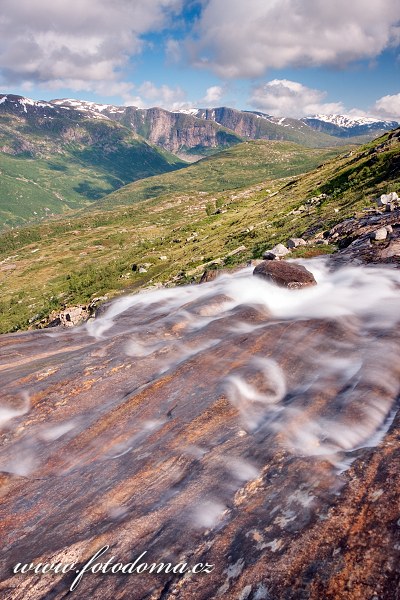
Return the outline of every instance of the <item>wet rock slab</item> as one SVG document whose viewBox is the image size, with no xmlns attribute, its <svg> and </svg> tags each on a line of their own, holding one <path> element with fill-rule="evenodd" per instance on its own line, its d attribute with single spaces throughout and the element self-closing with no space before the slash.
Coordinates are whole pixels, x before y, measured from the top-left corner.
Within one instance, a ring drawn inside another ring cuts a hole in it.
<svg viewBox="0 0 400 600">
<path fill-rule="evenodd" d="M 17 562 L 84 562 L 106 543 L 111 548 L 108 557 L 127 564 L 145 551 L 148 562 L 211 563 L 215 568 L 210 574 L 180 574 L 86 575 L 75 593 L 77 598 L 112 599 L 231 599 L 394 600 L 399 586 L 399 437 L 400 339 L 395 302 L 388 317 L 384 292 L 368 322 L 362 313 L 312 316 L 291 317 L 269 307 L 265 299 L 279 293 L 283 300 L 323 292 L 323 282 L 306 290 L 285 290 L 252 276 L 250 268 L 245 276 L 240 273 L 205 285 L 154 292 L 112 304 L 100 318 L 84 327 L 54 332 L 34 331 L 0 337 L 2 432 L 0 443 L 1 524 L 0 595 L 4 600 L 66 598 L 74 575 L 13 575 L 12 568 Z"/>
</svg>

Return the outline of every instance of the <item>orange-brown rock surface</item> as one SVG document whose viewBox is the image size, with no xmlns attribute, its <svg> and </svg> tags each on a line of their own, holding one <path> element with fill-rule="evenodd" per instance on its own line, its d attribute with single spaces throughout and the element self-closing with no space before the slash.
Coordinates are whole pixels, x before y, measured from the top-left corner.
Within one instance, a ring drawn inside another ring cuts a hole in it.
<svg viewBox="0 0 400 600">
<path fill-rule="evenodd" d="M 104 545 L 111 547 L 103 559 L 127 564 L 146 551 L 146 562 L 205 563 L 215 565 L 211 573 L 159 574 L 85 574 L 72 596 L 86 599 L 277 600 L 393 600 L 398 598 L 400 541 L 399 478 L 400 305 L 398 301 L 400 274 L 399 270 L 355 267 L 331 272 L 319 260 L 307 263 L 319 285 L 300 290 L 282 289 L 252 276 L 252 268 L 197 286 L 160 290 L 118 300 L 97 318 L 78 328 L 20 333 L 0 337 L 1 401 L 0 405 L 1 533 L 0 598 L 7 600 L 67 598 L 75 574 L 13 574 L 16 563 L 75 562 L 80 567 Z"/>
</svg>

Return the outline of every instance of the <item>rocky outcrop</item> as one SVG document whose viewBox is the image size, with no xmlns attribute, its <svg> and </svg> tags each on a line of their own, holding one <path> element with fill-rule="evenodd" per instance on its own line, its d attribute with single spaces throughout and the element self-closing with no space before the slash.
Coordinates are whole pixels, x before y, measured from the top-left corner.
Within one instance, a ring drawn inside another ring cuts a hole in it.
<svg viewBox="0 0 400 600">
<path fill-rule="evenodd" d="M 392 212 L 383 212 L 377 211 L 366 216 L 348 219 L 334 226 L 326 235 L 326 242 L 339 245 L 339 252 L 331 256 L 334 264 L 352 263 L 367 264 L 400 264 L 400 209 Z"/>
<path fill-rule="evenodd" d="M 397 193 L 395 192 L 391 192 L 388 194 L 382 194 L 376 201 L 379 208 L 384 207 L 395 205 L 393 206 L 398 207 L 399 203 L 399 198 Z"/>
<path fill-rule="evenodd" d="M 382 227 L 376 230 L 371 233 L 371 239 L 373 239 L 379 241 L 385 240 L 387 238 L 388 232 L 386 228 L 384 227 Z"/>
<path fill-rule="evenodd" d="M 85 305 L 82 304 L 74 306 L 67 307 L 60 311 L 53 311 L 48 318 L 41 320 L 39 324 L 34 324 L 40 328 L 51 328 L 60 326 L 67 328 L 77 326 L 82 324 L 95 315 L 99 306 L 107 300 L 107 296 L 95 297 L 92 301 Z"/>
<path fill-rule="evenodd" d="M 316 285 L 315 279 L 311 272 L 301 265 L 284 261 L 274 261 L 266 260 L 254 268 L 253 274 L 281 287 L 285 287 L 289 289 L 298 289 L 309 286 Z"/>
</svg>

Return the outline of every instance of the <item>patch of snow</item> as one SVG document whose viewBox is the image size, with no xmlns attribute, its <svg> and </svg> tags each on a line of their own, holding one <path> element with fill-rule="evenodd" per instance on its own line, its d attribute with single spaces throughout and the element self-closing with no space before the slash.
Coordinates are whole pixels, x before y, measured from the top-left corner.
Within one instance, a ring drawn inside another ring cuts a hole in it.
<svg viewBox="0 0 400 600">
<path fill-rule="evenodd" d="M 100 114 L 106 111 L 112 113 L 123 113 L 126 109 L 123 107 L 117 106 L 109 104 L 101 104 L 89 101 L 84 101 L 72 99 L 54 99 L 56 100 L 51 100 L 51 104 L 58 106 L 61 108 L 75 109 L 83 112 L 100 113 Z M 104 114 L 102 118 L 106 118 Z"/>
<path fill-rule="evenodd" d="M 189 108 L 187 109 L 177 109 L 172 111 L 173 113 L 186 114 L 194 116 L 197 116 L 198 110 L 197 108 Z"/>
<path fill-rule="evenodd" d="M 259 111 L 240 111 L 242 112 L 249 113 L 254 115 L 258 118 L 261 118 L 271 122 L 275 122 L 276 120 L 276 118 L 272 117 L 272 116 L 265 113 L 263 113 Z"/>
<path fill-rule="evenodd" d="M 323 122 L 330 123 L 339 127 L 345 128 L 349 128 L 366 125 L 370 127 L 381 124 L 386 125 L 396 123 L 390 120 L 384 119 L 377 119 L 372 117 L 368 117 L 360 116 L 359 117 L 346 115 L 339 115 L 331 114 L 327 115 L 321 114 L 316 115 L 305 119 L 305 121 L 312 119 L 318 120 Z"/>
</svg>

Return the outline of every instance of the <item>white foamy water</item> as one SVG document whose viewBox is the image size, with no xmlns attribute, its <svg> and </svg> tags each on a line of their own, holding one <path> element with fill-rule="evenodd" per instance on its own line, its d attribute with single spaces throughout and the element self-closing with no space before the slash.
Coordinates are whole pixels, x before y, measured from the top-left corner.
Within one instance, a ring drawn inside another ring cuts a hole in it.
<svg viewBox="0 0 400 600">
<path fill-rule="evenodd" d="M 298 456 L 320 457 L 340 469 L 351 463 L 343 456 L 357 449 L 380 443 L 394 417 L 400 389 L 400 342 L 397 334 L 400 318 L 400 269 L 350 266 L 331 272 L 325 259 L 301 261 L 314 275 L 319 285 L 298 290 L 280 288 L 252 275 L 253 267 L 222 277 L 205 284 L 154 290 L 116 299 L 101 316 L 79 328 L 69 330 L 68 336 L 96 347 L 95 356 L 107 359 L 111 347 L 125 363 L 134 362 L 136 368 L 132 394 L 167 374 L 178 379 L 174 391 L 153 414 L 136 414 L 128 432 L 120 431 L 113 442 L 111 431 L 78 450 L 66 453 L 61 471 L 67 472 L 89 459 L 116 461 L 128 456 L 151 456 L 151 437 L 155 431 L 161 435 L 170 420 L 190 405 L 195 413 L 198 404 L 195 392 L 185 389 L 185 374 L 199 368 L 198 381 L 202 391 L 202 410 L 222 395 L 236 411 L 236 424 L 247 444 L 266 439 Z M 24 440 L 16 443 L 14 455 L 19 454 L 19 448 L 29 448 L 36 456 L 44 444 L 63 443 L 88 428 L 101 416 L 123 404 L 125 396 L 117 390 L 114 397 L 102 398 L 95 409 L 72 418 L 66 413 L 64 422 L 47 422 L 28 431 Z M 229 457 L 224 467 L 228 477 L 238 484 L 256 476 L 261 466 L 238 454 Z M 26 403 L 21 407 L 0 404 L 0 425 L 12 428 L 14 419 L 24 416 L 31 408 Z M 0 453 L 0 469 L 26 474 L 29 470 L 28 460 L 14 467 L 10 449 L 3 458 Z M 185 443 L 181 449 L 183 455 L 206 460 L 208 449 Z M 64 332 L 54 332 L 42 334 L 61 341 Z M 77 362 L 76 375 L 82 376 Z"/>
<path fill-rule="evenodd" d="M 306 261 L 297 261 L 312 271 L 319 285 L 298 290 L 290 290 L 278 287 L 252 275 L 253 266 L 231 275 L 224 274 L 212 282 L 200 285 L 159 289 L 121 298 L 115 301 L 101 317 L 86 324 L 88 333 L 99 340 L 111 329 L 117 317 L 130 309 L 143 309 L 154 314 L 181 312 L 183 317 L 190 321 L 192 326 L 200 327 L 236 307 L 241 305 L 256 304 L 264 306 L 273 317 L 287 319 L 334 318 L 345 316 L 356 316 L 363 319 L 368 319 L 366 326 L 390 327 L 395 325 L 400 320 L 400 305 L 399 300 L 400 272 L 394 269 L 386 268 L 349 266 L 330 273 L 326 259 L 315 259 Z M 214 306 L 214 316 L 211 309 L 200 315 L 187 308 L 186 304 L 208 300 L 212 304 L 213 296 L 226 295 L 226 301 Z"/>
<path fill-rule="evenodd" d="M 295 323 L 314 319 L 340 323 L 346 333 L 342 341 L 336 337 L 330 346 L 325 333 L 313 332 L 314 342 L 305 344 L 301 337 L 277 340 L 281 355 L 285 352 L 285 344 L 305 345 L 307 356 L 298 355 L 307 368 L 295 390 L 291 389 L 288 374 L 276 359 L 256 354 L 237 370 L 225 364 L 221 377 L 224 393 L 237 410 L 242 425 L 250 433 L 263 429 L 278 434 L 282 443 L 295 454 L 326 457 L 334 464 L 342 464 L 341 454 L 381 439 L 399 391 L 399 340 L 392 339 L 400 320 L 400 271 L 388 268 L 350 266 L 331 272 L 325 259 L 301 261 L 313 273 L 319 285 L 299 290 L 289 290 L 278 287 L 252 275 L 252 267 L 231 275 L 223 275 L 208 284 L 157 290 L 117 299 L 101 318 L 87 324 L 87 332 L 96 339 L 107 339 L 120 330 L 118 322 L 123 317 L 125 330 L 132 328 L 133 335 L 125 350 L 129 356 L 146 357 L 157 353 L 161 373 L 218 344 L 221 339 L 221 323 L 226 320 L 225 331 L 231 335 L 246 333 L 254 338 L 267 327 L 280 322 Z M 332 410 L 325 409 L 325 414 L 313 414 L 307 403 L 307 398 L 323 398 L 329 394 Z M 252 323 L 235 317 L 235 312 L 246 306 L 255 307 L 266 319 Z M 189 334 L 212 331 L 218 325 L 218 338 L 202 338 L 201 344 L 189 342 Z M 157 325 L 138 331 L 136 314 L 156 318 Z M 179 335 L 170 339 L 161 336 L 170 325 L 179 325 Z M 322 345 L 327 346 L 322 354 L 317 348 Z"/>
</svg>

